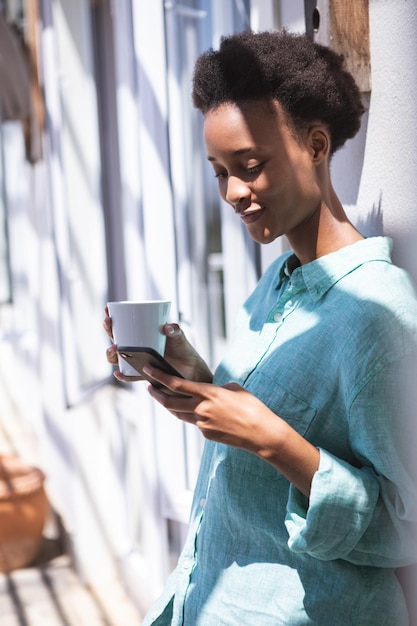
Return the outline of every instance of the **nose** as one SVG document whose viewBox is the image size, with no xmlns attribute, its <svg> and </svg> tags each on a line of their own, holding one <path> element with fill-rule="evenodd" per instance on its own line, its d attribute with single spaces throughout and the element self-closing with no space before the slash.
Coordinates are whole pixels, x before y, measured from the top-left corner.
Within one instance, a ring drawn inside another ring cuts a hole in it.
<svg viewBox="0 0 417 626">
<path fill-rule="evenodd" d="M 239 178 L 235 176 L 229 176 L 227 180 L 227 186 L 225 192 L 225 200 L 237 211 L 245 209 L 250 205 L 251 199 L 251 191 L 247 184 Z"/>
</svg>

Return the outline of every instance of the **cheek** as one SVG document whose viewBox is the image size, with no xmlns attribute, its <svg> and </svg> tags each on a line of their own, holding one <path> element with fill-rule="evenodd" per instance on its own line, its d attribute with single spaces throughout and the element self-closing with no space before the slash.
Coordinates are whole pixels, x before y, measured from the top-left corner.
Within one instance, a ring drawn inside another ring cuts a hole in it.
<svg viewBox="0 0 417 626">
<path fill-rule="evenodd" d="M 316 170 L 312 168 L 309 168 L 304 171 L 303 175 L 298 177 L 298 182 L 300 191 L 307 197 L 316 197 L 320 192 L 320 188 L 317 181 L 316 176 Z"/>
<path fill-rule="evenodd" d="M 263 198 L 264 199 L 272 198 L 285 192 L 293 186 L 291 179 L 287 172 L 282 170 L 262 175 L 252 184 L 252 188 L 255 195 Z"/>
<path fill-rule="evenodd" d="M 282 211 L 284 206 L 292 207 L 304 205 L 305 202 L 310 203 L 316 203 L 320 191 L 311 168 L 300 168 L 299 169 L 287 168 L 281 170 L 273 177 L 257 181 L 253 188 L 254 193 L 260 200 L 266 204 L 278 201 Z"/>
<path fill-rule="evenodd" d="M 318 187 L 316 177 L 316 170 L 308 154 L 299 158 L 297 162 L 293 164 L 292 171 L 293 172 L 292 183 L 294 186 L 294 190 L 297 190 L 299 194 L 309 197 L 316 194 Z"/>
</svg>

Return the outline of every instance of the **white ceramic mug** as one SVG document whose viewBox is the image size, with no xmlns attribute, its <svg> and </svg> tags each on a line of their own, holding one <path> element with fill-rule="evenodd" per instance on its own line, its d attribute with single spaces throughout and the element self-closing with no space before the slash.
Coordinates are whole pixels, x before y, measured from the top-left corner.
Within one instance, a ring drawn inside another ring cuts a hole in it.
<svg viewBox="0 0 417 626">
<path fill-rule="evenodd" d="M 164 356 L 166 337 L 162 330 L 163 325 L 167 323 L 171 305 L 171 301 L 163 300 L 152 300 L 139 302 L 129 301 L 107 302 L 109 314 L 112 320 L 113 339 L 117 346 L 132 347 L 151 347 Z M 129 376 L 137 376 L 138 372 L 123 359 L 119 356 L 119 368 L 122 374 Z"/>
</svg>

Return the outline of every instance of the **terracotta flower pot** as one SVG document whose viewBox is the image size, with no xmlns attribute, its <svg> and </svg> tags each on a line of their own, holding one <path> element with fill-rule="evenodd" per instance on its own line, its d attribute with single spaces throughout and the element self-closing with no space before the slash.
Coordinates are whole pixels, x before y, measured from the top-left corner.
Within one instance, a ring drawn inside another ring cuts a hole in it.
<svg viewBox="0 0 417 626">
<path fill-rule="evenodd" d="M 34 560 L 40 548 L 43 530 L 47 518 L 49 506 L 44 487 L 45 475 L 40 469 L 26 465 L 18 457 L 11 455 L 0 455 L 0 572 L 9 572 L 15 569 L 27 566 Z"/>
</svg>

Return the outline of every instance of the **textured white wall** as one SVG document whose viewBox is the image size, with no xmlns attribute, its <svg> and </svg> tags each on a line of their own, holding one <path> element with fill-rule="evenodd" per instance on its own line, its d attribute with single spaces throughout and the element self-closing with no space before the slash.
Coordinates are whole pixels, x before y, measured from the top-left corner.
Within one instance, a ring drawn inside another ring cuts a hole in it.
<svg viewBox="0 0 417 626">
<path fill-rule="evenodd" d="M 390 235 L 394 240 L 394 258 L 397 263 L 404 266 L 417 278 L 417 213 L 416 209 L 417 183 L 417 160 L 416 156 L 417 136 L 417 47 L 415 41 L 417 25 L 417 3 L 413 0 L 370 0 L 370 28 L 372 87 L 363 166 L 356 211 L 359 222 L 365 225 L 367 234 L 382 233 Z"/>
</svg>

